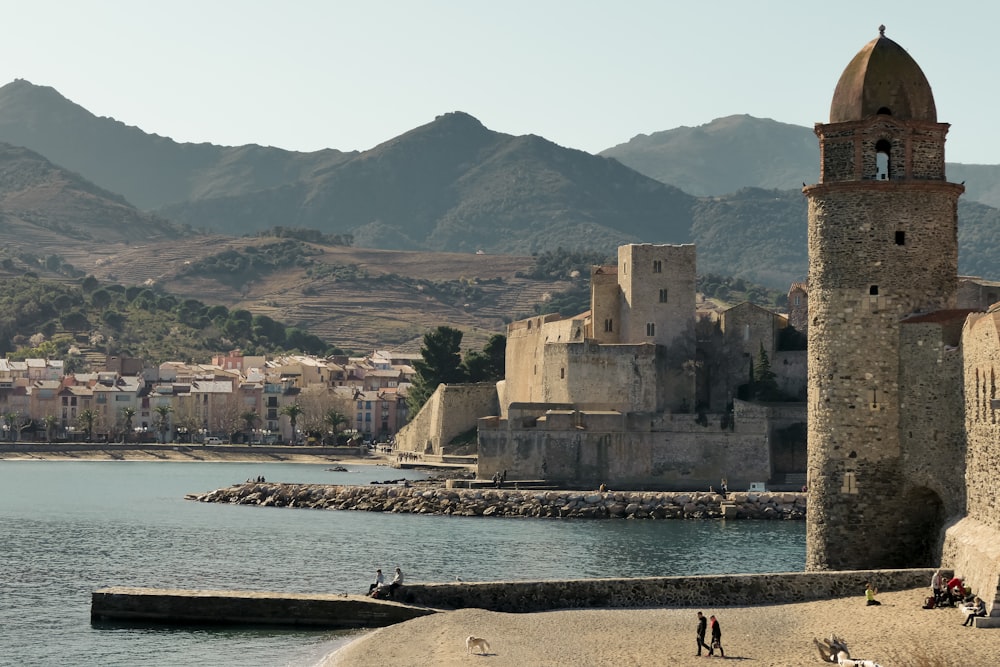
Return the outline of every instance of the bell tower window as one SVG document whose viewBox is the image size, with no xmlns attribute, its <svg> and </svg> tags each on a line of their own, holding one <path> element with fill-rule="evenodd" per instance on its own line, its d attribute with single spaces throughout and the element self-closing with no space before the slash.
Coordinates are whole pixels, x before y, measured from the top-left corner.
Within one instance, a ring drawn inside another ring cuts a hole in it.
<svg viewBox="0 0 1000 667">
<path fill-rule="evenodd" d="M 889 141 L 883 139 L 876 142 L 876 180 L 889 180 L 891 172 L 891 162 L 890 157 L 891 145 Z"/>
</svg>

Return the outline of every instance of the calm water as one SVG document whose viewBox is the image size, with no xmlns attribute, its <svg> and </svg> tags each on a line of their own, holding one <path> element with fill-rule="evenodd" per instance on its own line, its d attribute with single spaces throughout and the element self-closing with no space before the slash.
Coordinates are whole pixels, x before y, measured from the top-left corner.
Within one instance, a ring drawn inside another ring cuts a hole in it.
<svg viewBox="0 0 1000 667">
<path fill-rule="evenodd" d="M 803 570 L 805 522 L 633 521 L 576 521 L 545 519 L 491 519 L 244 507 L 184 501 L 185 493 L 208 491 L 263 474 L 269 481 L 357 483 L 422 474 L 372 466 L 348 466 L 349 473 L 333 473 L 319 465 L 240 463 L 48 462 L 0 461 L 0 638 L 0 665 L 258 665 L 311 666 L 352 637 L 353 633 L 187 628 L 176 629 L 91 626 L 89 615 L 91 591 L 107 585 L 318 592 L 365 592 L 376 567 L 401 567 L 411 581 L 537 579 L 786 571 Z"/>
</svg>

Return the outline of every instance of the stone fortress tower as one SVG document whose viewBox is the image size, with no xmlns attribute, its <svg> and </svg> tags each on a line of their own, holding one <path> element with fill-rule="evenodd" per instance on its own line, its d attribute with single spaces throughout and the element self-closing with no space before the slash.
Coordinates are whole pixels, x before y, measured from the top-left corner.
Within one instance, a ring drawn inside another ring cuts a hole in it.
<svg viewBox="0 0 1000 667">
<path fill-rule="evenodd" d="M 803 189 L 808 198 L 809 298 L 808 351 L 808 487 L 807 569 L 852 569 L 930 566 L 946 518 L 961 513 L 961 472 L 955 464 L 964 447 L 961 419 L 962 410 L 961 361 L 946 359 L 942 351 L 957 344 L 961 323 L 952 346 L 944 339 L 950 328 L 937 326 L 926 347 L 915 341 L 921 322 L 939 322 L 960 317 L 954 309 L 957 284 L 957 201 L 965 188 L 946 181 L 944 146 L 949 124 L 938 122 L 932 90 L 919 66 L 904 49 L 884 35 L 884 25 L 878 37 L 863 47 L 846 67 L 835 89 L 828 123 L 815 125 L 821 152 L 820 181 Z M 943 425 L 924 424 L 914 433 L 915 414 L 919 411 L 953 412 L 960 417 Z M 944 396 L 921 395 L 915 388 L 927 385 Z"/>
</svg>

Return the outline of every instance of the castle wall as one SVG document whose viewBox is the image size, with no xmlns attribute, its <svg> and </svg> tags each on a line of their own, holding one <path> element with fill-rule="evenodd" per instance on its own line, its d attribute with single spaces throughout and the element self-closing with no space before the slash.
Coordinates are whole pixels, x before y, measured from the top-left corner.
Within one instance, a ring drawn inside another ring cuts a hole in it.
<svg viewBox="0 0 1000 667">
<path fill-rule="evenodd" d="M 960 277 L 958 289 L 956 307 L 961 308 L 966 308 L 985 311 L 1000 300 L 1000 282 L 984 280 L 978 278 Z"/>
<path fill-rule="evenodd" d="M 907 487 L 925 489 L 934 494 L 934 502 L 940 505 L 942 514 L 936 524 L 942 526 L 946 517 L 953 518 L 964 512 L 964 465 L 965 451 L 962 353 L 958 346 L 964 314 L 952 316 L 950 320 L 943 317 L 914 318 L 917 321 L 904 321 L 901 328 L 900 392 L 901 414 L 899 428 L 901 449 L 904 453 L 904 473 Z"/>
<path fill-rule="evenodd" d="M 777 351 L 771 357 L 771 369 L 774 373 L 778 388 L 787 396 L 805 402 L 807 394 L 807 372 L 808 352 L 804 350 L 796 350 L 794 351 Z"/>
<path fill-rule="evenodd" d="M 773 312 L 751 303 L 745 302 L 722 312 L 722 328 L 731 349 L 735 352 L 757 360 L 761 346 L 770 355 L 775 350 L 778 327 L 778 316 Z"/>
<path fill-rule="evenodd" d="M 620 340 L 624 343 L 650 342 L 665 345 L 673 345 L 675 340 L 692 338 L 695 313 L 696 271 L 696 248 L 693 244 L 677 245 L 632 244 L 620 246 L 618 250 L 618 281 L 621 288 L 623 303 L 621 317 L 623 323 Z"/>
<path fill-rule="evenodd" d="M 998 330 L 999 313 L 991 312 L 986 314 L 970 316 L 963 337 L 964 370 L 966 450 L 965 455 L 965 489 L 968 516 L 1000 532 L 1000 495 L 997 491 L 997 481 L 1000 476 L 1000 399 L 997 376 L 1000 371 L 1000 334 Z"/>
<path fill-rule="evenodd" d="M 480 417 L 497 414 L 498 410 L 496 384 L 491 382 L 451 385 L 440 384 L 414 418 L 396 434 L 396 445 L 399 450 L 431 454 L 442 454 L 444 446 L 448 445 L 453 438 L 474 428 Z"/>
<path fill-rule="evenodd" d="M 542 400 L 541 372 L 543 361 L 543 347 L 546 340 L 545 325 L 561 321 L 559 314 L 550 314 L 518 321 L 508 325 L 505 358 L 505 367 L 506 389 L 509 402 L 529 402 Z"/>
<path fill-rule="evenodd" d="M 722 415 L 708 415 L 705 424 L 696 423 L 694 415 L 672 415 L 677 427 L 672 431 L 648 430 L 651 425 L 663 427 L 667 418 L 659 414 L 655 422 L 646 417 L 609 412 L 590 413 L 573 410 L 547 410 L 534 420 L 512 410 L 510 420 L 484 419 L 479 422 L 479 475 L 506 469 L 510 478 L 544 479 L 557 484 L 595 488 L 602 483 L 614 484 L 614 488 L 703 489 L 719 484 L 719 477 L 728 477 L 730 488 L 746 488 L 750 482 L 767 480 L 772 476 L 766 418 L 755 421 L 749 418 L 736 430 L 721 429 Z"/>
<path fill-rule="evenodd" d="M 650 344 L 628 345 L 601 345 L 589 342 L 567 344 L 549 344 L 544 346 L 542 368 L 543 402 L 588 404 L 600 402 L 609 404 L 622 411 L 655 411 L 663 409 L 665 398 L 661 385 L 665 377 L 664 359 L 657 346 Z"/>
<path fill-rule="evenodd" d="M 591 274 L 591 326 L 586 335 L 603 344 L 621 343 L 620 334 L 623 325 L 622 311 L 623 301 L 618 281 L 618 266 L 602 266 L 593 268 Z"/>
</svg>

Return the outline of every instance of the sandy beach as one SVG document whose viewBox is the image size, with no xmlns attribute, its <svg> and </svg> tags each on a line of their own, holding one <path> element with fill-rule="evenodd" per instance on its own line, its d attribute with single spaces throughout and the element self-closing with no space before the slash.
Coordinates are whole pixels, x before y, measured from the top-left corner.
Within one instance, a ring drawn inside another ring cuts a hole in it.
<svg viewBox="0 0 1000 667">
<path fill-rule="evenodd" d="M 696 610 L 692 608 L 622 610 L 572 610 L 525 614 L 511 614 L 468 609 L 432 615 L 375 631 L 341 649 L 327 659 L 323 667 L 347 667 L 489 665 L 493 667 L 617 666 L 622 667 L 713 664 L 721 658 L 696 657 Z M 857 597 L 776 606 L 701 608 L 705 615 L 715 614 L 720 621 L 725 660 L 762 666 L 800 667 L 823 664 L 812 640 L 836 634 L 848 642 L 853 657 L 876 660 L 883 667 L 986 666 L 1000 664 L 1000 629 L 975 629 L 962 626 L 963 614 L 954 608 L 927 610 L 921 608 L 927 589 L 880 593 L 881 606 L 866 606 L 862 591 Z M 465 639 L 469 634 L 485 638 L 491 646 L 487 656 L 467 655 Z"/>
<path fill-rule="evenodd" d="M 275 462 L 324 464 L 329 463 L 352 464 L 388 465 L 389 459 L 384 455 L 373 453 L 366 457 L 347 455 L 321 455 L 307 452 L 289 452 L 287 447 L 279 451 L 261 447 L 260 452 L 233 452 L 217 449 L 202 448 L 196 445 L 178 445 L 174 448 L 161 449 L 145 448 L 141 445 L 125 448 L 104 449 L 96 446 L 92 449 L 72 451 L 62 450 L 57 446 L 41 451 L 32 451 L 8 447 L 0 449 L 0 460 L 19 461 L 148 461 L 197 462 Z"/>
</svg>

